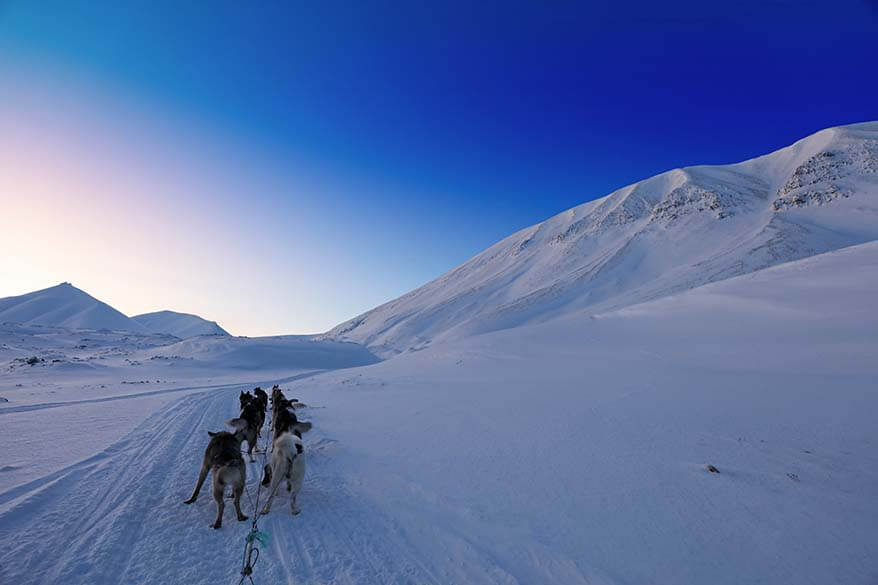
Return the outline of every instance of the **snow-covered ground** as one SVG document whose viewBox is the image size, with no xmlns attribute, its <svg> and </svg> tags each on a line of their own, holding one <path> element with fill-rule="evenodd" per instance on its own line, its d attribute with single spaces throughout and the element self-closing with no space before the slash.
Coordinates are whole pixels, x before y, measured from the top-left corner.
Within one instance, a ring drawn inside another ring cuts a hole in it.
<svg viewBox="0 0 878 585">
<path fill-rule="evenodd" d="M 0 465 L 0 490 L 50 474 L 77 460 L 84 459 L 118 440 L 153 413 L 185 395 L 226 388 L 285 382 L 331 369 L 369 364 L 378 359 L 357 344 L 320 341 L 304 336 L 285 336 L 261 338 L 235 338 L 227 336 L 200 336 L 182 341 L 170 335 L 140 334 L 127 331 L 89 330 L 7 323 L 0 326 L 0 437 L 8 450 Z"/>
<path fill-rule="evenodd" d="M 236 583 L 248 523 L 236 523 L 228 511 L 222 530 L 209 530 L 215 507 L 205 491 L 197 504 L 186 506 L 210 431 L 237 414 L 239 391 L 277 383 L 310 406 L 299 414 L 315 426 L 305 437 L 308 471 L 296 518 L 280 503 L 259 525 L 271 535 L 254 572 L 255 583 L 703 584 L 718 583 L 875 584 L 878 580 L 878 383 L 878 122 L 828 129 L 774 153 L 735 165 L 678 169 L 643 181 L 514 234 L 441 278 L 318 336 L 231 337 L 197 316 L 164 312 L 148 318 L 154 330 L 67 284 L 0 301 L 0 438 L 6 451 L 0 465 L 0 584 Z M 245 512 L 253 515 L 261 462 L 249 465 Z"/>
<path fill-rule="evenodd" d="M 646 303 L 602 313 L 572 312 L 553 320 L 430 345 L 377 364 L 318 373 L 303 367 L 297 372 L 222 367 L 222 355 L 236 349 L 180 345 L 176 362 L 126 365 L 169 350 L 144 346 L 105 368 L 103 388 L 75 386 L 94 377 L 94 371 L 53 370 L 51 365 L 21 366 L 0 378 L 0 395 L 12 400 L 0 412 L 3 442 L 16 461 L 0 470 L 0 580 L 5 583 L 235 583 L 248 524 L 233 522 L 229 509 L 221 531 L 208 529 L 215 508 L 207 494 L 191 507 L 181 504 L 194 484 L 207 435 L 236 413 L 238 390 L 286 376 L 287 393 L 311 405 L 302 415 L 316 426 L 305 438 L 309 467 L 296 518 L 281 504 L 259 524 L 271 537 L 254 570 L 255 583 L 827 583 L 868 584 L 878 578 L 878 467 L 876 463 L 878 391 L 878 314 L 873 305 L 878 279 L 878 243 L 869 243 L 785 264 Z M 141 370 L 169 383 L 109 384 L 105 381 Z M 88 443 L 88 434 L 109 429 L 116 438 Z M 259 476 L 258 463 L 248 468 L 251 498 Z M 316 343 L 309 339 L 281 338 L 276 343 Z M 202 365 L 185 365 L 185 358 L 198 355 Z M 157 390 L 166 392 L 135 398 L 126 395 Z"/>
</svg>

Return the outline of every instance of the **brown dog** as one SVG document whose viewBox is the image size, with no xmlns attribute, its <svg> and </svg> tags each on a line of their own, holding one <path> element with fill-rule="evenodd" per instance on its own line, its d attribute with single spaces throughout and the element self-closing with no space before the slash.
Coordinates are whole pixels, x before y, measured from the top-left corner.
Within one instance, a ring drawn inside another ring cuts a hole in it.
<svg viewBox="0 0 878 585">
<path fill-rule="evenodd" d="M 221 528 L 224 509 L 223 491 L 226 485 L 231 486 L 234 494 L 234 504 L 238 521 L 247 520 L 240 507 L 240 500 L 246 481 L 246 467 L 241 452 L 241 444 L 243 437 L 244 428 L 237 426 L 235 432 L 209 432 L 211 439 L 205 452 L 198 480 L 193 493 L 184 503 L 191 504 L 195 502 L 208 473 L 212 470 L 212 478 L 213 496 L 217 506 L 217 516 L 211 528 L 217 529 Z"/>
</svg>

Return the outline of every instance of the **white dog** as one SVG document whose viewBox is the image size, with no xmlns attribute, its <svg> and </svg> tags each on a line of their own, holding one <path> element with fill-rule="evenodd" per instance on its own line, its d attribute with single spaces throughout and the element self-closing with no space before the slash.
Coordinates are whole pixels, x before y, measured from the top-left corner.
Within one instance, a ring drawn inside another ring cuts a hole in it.
<svg viewBox="0 0 878 585">
<path fill-rule="evenodd" d="M 287 489 L 290 493 L 290 507 L 292 514 L 297 515 L 302 511 L 296 505 L 297 496 L 302 486 L 305 474 L 305 458 L 302 440 L 291 432 L 284 432 L 274 440 L 270 463 L 266 468 L 262 484 L 270 485 L 268 499 L 261 514 L 268 514 L 273 499 L 283 481 L 287 481 Z"/>
</svg>

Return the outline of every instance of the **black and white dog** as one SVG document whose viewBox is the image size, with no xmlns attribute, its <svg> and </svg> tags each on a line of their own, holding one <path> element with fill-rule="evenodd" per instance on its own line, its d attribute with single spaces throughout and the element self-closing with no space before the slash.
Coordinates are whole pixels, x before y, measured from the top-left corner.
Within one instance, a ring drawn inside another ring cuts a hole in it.
<svg viewBox="0 0 878 585">
<path fill-rule="evenodd" d="M 301 438 L 292 432 L 287 431 L 282 433 L 274 440 L 270 463 L 265 469 L 265 476 L 262 481 L 263 485 L 270 485 L 268 498 L 261 514 L 268 514 L 273 500 L 281 484 L 286 481 L 287 489 L 290 493 L 290 511 L 294 515 L 301 513 L 301 508 L 297 507 L 297 497 L 302 486 L 305 474 L 305 463 L 304 448 Z"/>
<path fill-rule="evenodd" d="M 264 469 L 263 485 L 270 485 L 269 498 L 262 512 L 264 514 L 269 513 L 272 500 L 281 484 L 286 481 L 288 490 L 291 494 L 290 506 L 292 514 L 297 514 L 301 511 L 296 505 L 297 496 L 301 488 L 305 473 L 305 464 L 304 447 L 301 436 L 312 428 L 312 423 L 298 420 L 293 406 L 294 402 L 285 398 L 279 387 L 275 386 L 272 392 L 272 431 L 273 443 L 270 461 Z"/>
<path fill-rule="evenodd" d="M 234 419 L 229 420 L 226 424 L 236 429 L 240 428 L 243 438 L 248 444 L 248 453 L 251 461 L 256 461 L 253 455 L 253 451 L 257 444 L 257 439 L 266 415 L 255 400 L 249 400 L 242 409 L 239 417 Z"/>
</svg>

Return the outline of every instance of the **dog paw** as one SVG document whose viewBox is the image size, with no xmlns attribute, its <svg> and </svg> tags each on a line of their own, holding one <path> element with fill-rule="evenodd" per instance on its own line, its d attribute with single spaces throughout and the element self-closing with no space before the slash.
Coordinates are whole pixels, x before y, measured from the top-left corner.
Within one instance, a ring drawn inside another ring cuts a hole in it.
<svg viewBox="0 0 878 585">
<path fill-rule="evenodd" d="M 221 523 L 215 523 L 211 525 L 211 528 L 216 529 L 220 529 L 221 527 Z"/>
<path fill-rule="evenodd" d="M 292 515 L 298 515 L 301 513 L 302 509 L 300 508 L 294 508 L 292 511 Z"/>
<path fill-rule="evenodd" d="M 188 505 L 194 503 L 196 500 L 196 498 L 190 498 L 186 500 L 185 499 L 183 503 Z"/>
<path fill-rule="evenodd" d="M 248 520 L 248 516 L 241 514 L 243 515 L 238 516 L 237 519 L 239 521 L 244 521 Z"/>
</svg>

